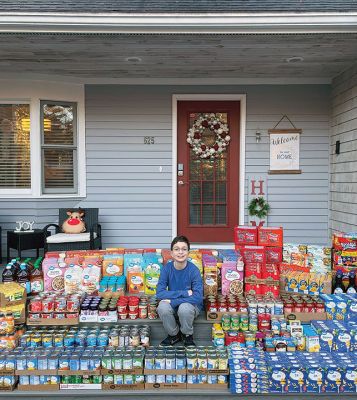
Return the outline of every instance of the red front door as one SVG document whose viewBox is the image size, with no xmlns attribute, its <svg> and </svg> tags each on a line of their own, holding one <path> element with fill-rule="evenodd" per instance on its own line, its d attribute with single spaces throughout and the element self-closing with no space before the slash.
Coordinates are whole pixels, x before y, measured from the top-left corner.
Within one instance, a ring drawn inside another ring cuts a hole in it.
<svg viewBox="0 0 357 400">
<path fill-rule="evenodd" d="M 177 224 L 178 228 L 177 233 L 187 236 L 191 242 L 202 243 L 233 242 L 233 227 L 238 224 L 239 206 L 239 139 L 240 101 L 178 101 L 178 136 L 177 194 Z M 230 140 L 223 140 L 224 134 L 218 135 L 213 128 L 212 121 L 216 121 L 214 126 L 224 128 L 224 132 L 228 132 Z M 192 128 L 191 133 L 195 135 L 194 148 L 187 141 L 189 129 Z M 217 149 L 219 144 L 220 148 L 214 154 L 208 157 L 202 157 L 204 151 Z M 221 151 L 223 141 L 229 144 L 225 147 Z M 200 146 L 202 150 L 197 150 Z"/>
</svg>

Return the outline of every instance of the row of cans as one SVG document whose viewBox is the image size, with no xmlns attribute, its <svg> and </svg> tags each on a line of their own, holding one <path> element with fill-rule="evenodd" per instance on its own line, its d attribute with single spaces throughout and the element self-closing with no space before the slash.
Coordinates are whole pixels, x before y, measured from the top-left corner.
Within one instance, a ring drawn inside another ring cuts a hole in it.
<svg viewBox="0 0 357 400">
<path fill-rule="evenodd" d="M 144 375 L 122 374 L 118 375 L 95 375 L 83 376 L 79 375 L 75 376 L 44 375 L 35 376 L 33 375 L 23 375 L 19 377 L 19 384 L 22 385 L 59 384 L 99 384 L 103 383 L 108 384 L 124 385 L 139 383 L 145 383 Z"/>
<path fill-rule="evenodd" d="M 22 349 L 18 348 L 9 354 L 0 354 L 0 374 L 2 370 L 55 370 L 88 371 L 97 370 L 101 368 L 130 369 L 143 367 L 144 353 L 143 349 L 130 350 L 126 349 L 117 351 L 112 349 L 100 349 L 92 351 L 85 348 L 78 348 L 72 351 L 70 349 L 62 351 L 61 350 L 37 349 Z"/>
<path fill-rule="evenodd" d="M 148 346 L 150 342 L 150 327 L 146 325 L 139 326 L 135 325 L 131 326 L 123 325 L 115 328 L 107 329 L 90 329 L 82 328 L 78 329 L 74 328 L 60 333 L 56 330 L 40 331 L 28 331 L 19 338 L 19 345 L 22 347 L 43 347 L 47 348 L 52 347 L 74 347 L 78 346 L 95 347 L 99 347 L 112 346 L 116 347 L 131 346 Z"/>
</svg>

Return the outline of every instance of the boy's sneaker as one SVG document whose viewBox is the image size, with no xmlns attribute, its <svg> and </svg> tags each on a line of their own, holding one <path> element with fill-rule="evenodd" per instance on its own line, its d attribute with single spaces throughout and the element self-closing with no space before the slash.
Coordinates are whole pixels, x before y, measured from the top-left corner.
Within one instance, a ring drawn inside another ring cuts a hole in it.
<svg viewBox="0 0 357 400">
<path fill-rule="evenodd" d="M 160 346 L 172 346 L 181 341 L 181 336 L 179 332 L 178 334 L 174 336 L 168 335 L 166 339 L 163 340 L 160 344 Z"/>
<path fill-rule="evenodd" d="M 185 347 L 192 346 L 196 346 L 193 340 L 193 335 L 184 335 L 183 338 L 183 342 Z"/>
</svg>

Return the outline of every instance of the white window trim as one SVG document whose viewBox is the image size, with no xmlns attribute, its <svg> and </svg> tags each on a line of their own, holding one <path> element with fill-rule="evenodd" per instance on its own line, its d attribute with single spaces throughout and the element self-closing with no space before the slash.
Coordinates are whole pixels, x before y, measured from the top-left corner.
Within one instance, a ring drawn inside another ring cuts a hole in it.
<svg viewBox="0 0 357 400">
<path fill-rule="evenodd" d="M 177 133 L 177 105 L 178 101 L 188 101 L 192 100 L 203 101 L 240 101 L 240 135 L 239 186 L 239 198 L 238 202 L 239 206 L 239 212 L 238 221 L 239 225 L 244 225 L 244 212 L 245 184 L 245 153 L 246 131 L 246 94 L 173 94 L 172 97 L 172 174 L 172 237 L 177 236 Z"/>
<path fill-rule="evenodd" d="M 0 84 L 2 88 L 1 93 L 0 104 L 30 104 L 30 143 L 31 175 L 31 189 L 0 189 L 0 198 L 18 198 L 18 195 L 25 199 L 42 198 L 82 198 L 86 197 L 86 161 L 85 138 L 85 100 L 84 85 L 80 85 L 46 82 L 46 86 L 41 82 L 17 81 L 0 80 Z M 78 193 L 64 194 L 41 194 L 41 165 L 42 161 L 41 152 L 40 111 L 40 101 L 49 99 L 60 102 L 73 102 L 77 104 L 77 155 Z"/>
</svg>

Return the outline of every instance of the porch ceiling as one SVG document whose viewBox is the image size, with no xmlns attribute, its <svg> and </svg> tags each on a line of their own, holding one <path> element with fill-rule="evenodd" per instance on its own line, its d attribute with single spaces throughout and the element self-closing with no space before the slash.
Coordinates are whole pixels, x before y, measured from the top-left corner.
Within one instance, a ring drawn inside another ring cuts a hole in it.
<svg viewBox="0 0 357 400">
<path fill-rule="evenodd" d="M 100 81 L 111 79 L 137 79 L 218 78 L 240 79 L 249 78 L 288 79 L 320 79 L 328 81 L 352 65 L 357 62 L 357 33 L 277 34 L 97 34 L 56 34 L 0 33 L 0 66 L 1 78 L 15 74 L 21 77 L 42 75 L 76 79 L 81 82 Z M 301 57 L 303 61 L 286 62 L 293 57 Z"/>
</svg>

